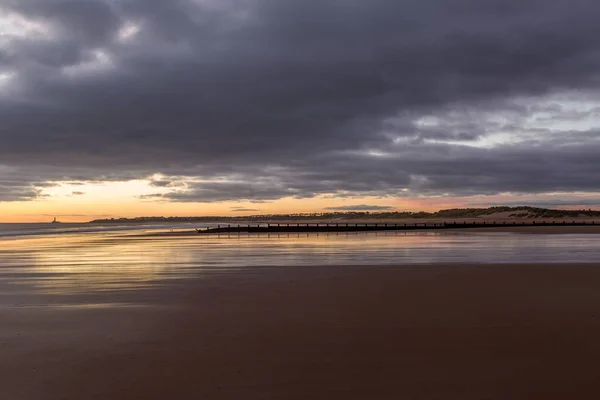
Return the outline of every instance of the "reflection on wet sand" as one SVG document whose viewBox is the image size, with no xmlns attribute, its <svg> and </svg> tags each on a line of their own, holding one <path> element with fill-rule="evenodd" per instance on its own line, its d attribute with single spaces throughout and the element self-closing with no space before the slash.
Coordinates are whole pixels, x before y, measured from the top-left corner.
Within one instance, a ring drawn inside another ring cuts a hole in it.
<svg viewBox="0 0 600 400">
<path fill-rule="evenodd" d="M 109 233 L 78 235 L 58 235 L 39 238 L 14 238 L 3 240 L 0 249 L 0 282 L 17 290 L 61 294 L 101 291 L 130 290 L 151 287 L 158 282 L 183 278 L 220 274 L 251 266 L 266 267 L 290 266 L 408 264 L 475 262 L 584 262 L 596 261 L 600 256 L 598 235 L 522 235 L 506 233 L 474 233 L 392 232 L 370 233 L 231 235 L 221 235 L 177 238 L 128 235 Z"/>
<path fill-rule="evenodd" d="M 34 286 L 37 290 L 54 293 L 72 293 L 121 288 L 141 288 L 167 273 L 166 269 L 177 263 L 189 264 L 191 260 L 182 258 L 190 255 L 186 253 L 178 253 L 168 246 L 164 247 L 151 246 L 151 252 L 138 243 L 126 241 L 111 241 L 106 238 L 91 238 L 70 236 L 38 239 L 11 240 L 11 251 L 0 255 L 5 260 L 1 272 L 2 277 L 12 283 L 19 282 Z M 178 275 L 182 275 L 185 271 L 178 271 Z"/>
</svg>

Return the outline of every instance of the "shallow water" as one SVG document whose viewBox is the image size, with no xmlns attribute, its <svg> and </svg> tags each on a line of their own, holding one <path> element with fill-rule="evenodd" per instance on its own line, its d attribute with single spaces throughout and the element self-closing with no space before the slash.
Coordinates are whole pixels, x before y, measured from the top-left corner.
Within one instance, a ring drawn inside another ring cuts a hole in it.
<svg viewBox="0 0 600 400">
<path fill-rule="evenodd" d="M 0 239 L 0 303 L 9 296 L 54 295 L 85 294 L 143 289 L 190 277 L 199 277 L 234 272 L 251 266 L 262 267 L 340 265 L 364 265 L 450 263 L 570 263 L 593 262 L 600 260 L 600 234 L 568 234 L 560 235 L 500 233 L 432 232 L 386 232 L 374 233 L 235 235 L 176 237 L 141 237 L 137 235 L 157 228 L 151 227 L 130 229 L 126 232 L 117 227 L 111 230 L 89 233 L 76 232 L 18 236 L 6 236 Z"/>
<path fill-rule="evenodd" d="M 146 231 L 171 229 L 182 230 L 189 230 L 193 228 L 200 227 L 216 226 L 217 224 L 211 223 L 207 224 L 187 223 L 131 223 L 127 224 L 115 223 L 100 223 L 96 224 L 88 223 L 60 223 L 56 224 L 48 223 L 0 223 L 0 238 L 6 238 L 28 236 L 69 235 L 85 233 L 118 232 L 137 231 Z"/>
</svg>

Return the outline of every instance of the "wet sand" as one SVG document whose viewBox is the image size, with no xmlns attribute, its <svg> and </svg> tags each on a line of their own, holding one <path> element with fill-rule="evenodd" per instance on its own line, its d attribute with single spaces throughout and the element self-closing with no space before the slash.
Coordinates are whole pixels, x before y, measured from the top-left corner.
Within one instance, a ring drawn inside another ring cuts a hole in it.
<svg viewBox="0 0 600 400">
<path fill-rule="evenodd" d="M 600 396 L 598 360 L 600 351 L 600 264 L 546 265 L 437 265 L 386 267 L 296 267 L 253 269 L 208 279 L 186 281 L 156 289 L 115 294 L 119 303 L 137 303 L 136 307 L 119 306 L 79 308 L 28 307 L 0 307 L 0 398 L 12 399 L 402 399 L 541 399 L 596 398 Z"/>
</svg>

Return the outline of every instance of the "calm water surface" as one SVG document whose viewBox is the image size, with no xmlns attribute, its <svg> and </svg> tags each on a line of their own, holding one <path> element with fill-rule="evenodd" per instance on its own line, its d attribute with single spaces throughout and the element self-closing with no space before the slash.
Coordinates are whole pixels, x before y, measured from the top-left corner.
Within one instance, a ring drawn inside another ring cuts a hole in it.
<svg viewBox="0 0 600 400">
<path fill-rule="evenodd" d="M 5 233 L 0 239 L 0 306 L 9 299 L 14 304 L 16 296 L 47 295 L 63 295 L 77 293 L 114 293 L 119 291 L 143 289 L 190 277 L 200 277 L 233 272 L 250 267 L 267 267 L 337 265 L 366 265 L 444 263 L 512 263 L 595 262 L 600 260 L 600 234 L 513 234 L 509 233 L 413 232 L 314 234 L 235 235 L 178 237 L 139 237 L 140 233 L 156 230 L 155 226 L 137 227 L 97 227 L 90 231 L 89 227 L 58 227 L 51 231 L 40 232 L 32 227 L 4 227 L 0 228 Z M 189 226 L 178 225 L 168 229 L 189 229 Z"/>
</svg>

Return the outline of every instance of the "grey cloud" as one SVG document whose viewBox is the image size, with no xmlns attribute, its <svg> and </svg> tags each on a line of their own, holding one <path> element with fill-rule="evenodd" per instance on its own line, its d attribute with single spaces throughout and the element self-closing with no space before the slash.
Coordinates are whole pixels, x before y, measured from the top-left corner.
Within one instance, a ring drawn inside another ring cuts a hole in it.
<svg viewBox="0 0 600 400">
<path fill-rule="evenodd" d="M 78 191 L 74 191 L 70 194 L 73 196 L 78 196 L 85 195 L 85 192 Z"/>
<path fill-rule="evenodd" d="M 583 110 L 566 110 L 561 107 L 560 109 L 552 113 L 548 116 L 537 117 L 537 121 L 559 122 L 568 121 L 580 121 L 587 118 L 592 117 L 600 117 L 600 107 L 593 107 L 589 109 Z"/>
<path fill-rule="evenodd" d="M 324 210 L 335 211 L 381 211 L 390 210 L 395 207 L 388 206 L 366 205 L 349 205 L 347 206 L 328 207 Z"/>
<path fill-rule="evenodd" d="M 41 198 L 41 190 L 37 189 L 33 187 L 10 186 L 0 183 L 0 202 L 25 201 L 35 200 Z"/>
<path fill-rule="evenodd" d="M 60 38 L 74 37 L 89 45 L 101 45 L 110 39 L 120 24 L 120 18 L 111 6 L 112 2 L 88 0 L 22 0 L 14 1 L 8 0 L 9 6 L 12 10 L 35 19 L 48 23 L 60 33 Z"/>
<path fill-rule="evenodd" d="M 566 190 L 594 191 L 599 188 L 598 132 L 579 133 L 529 129 L 525 124 L 534 113 L 545 112 L 561 120 L 576 119 L 579 114 L 563 110 L 560 105 L 538 105 L 533 102 L 547 94 L 569 91 L 577 98 L 588 99 L 586 92 L 597 92 L 600 55 L 599 3 L 590 0 L 480 1 L 311 0 L 278 2 L 263 0 L 200 2 L 188 0 L 73 1 L 38 0 L 5 2 L 7 8 L 50 25 L 54 31 L 45 38 L 16 38 L 0 51 L 3 69 L 18 72 L 7 91 L 0 90 L 0 161 L 27 176 L 18 189 L 0 189 L 4 198 L 34 198 L 34 182 L 58 180 L 83 181 L 147 178 L 157 173 L 176 178 L 152 181 L 153 186 L 173 190 L 144 198 L 168 201 L 274 200 L 286 196 L 305 198 L 325 194 L 398 196 L 437 194 L 459 195 Z M 467 146 L 501 130 L 524 138 L 519 145 L 504 144 L 487 149 Z M 118 32 L 127 21 L 140 25 L 140 32 L 128 41 L 119 41 Z M 68 76 L 64 69 L 87 65 L 92 71 Z M 106 56 L 105 65 L 93 66 L 100 50 Z M 529 104 L 516 103 L 515 98 L 532 98 Z M 188 186 L 172 186 L 190 179 Z M 422 123 L 433 116 L 436 123 Z"/>
<path fill-rule="evenodd" d="M 139 176 L 139 173 L 131 172 L 110 171 L 106 169 L 74 168 L 66 170 L 64 168 L 53 166 L 47 166 L 40 168 L 35 166 L 17 167 L 4 165 L 0 164 L 0 201 L 20 201 L 35 200 L 44 197 L 43 190 L 48 188 L 60 186 L 59 182 L 70 185 L 81 186 L 87 183 L 94 183 L 110 181 L 120 181 L 133 179 Z"/>
<path fill-rule="evenodd" d="M 42 189 L 48 187 L 54 186 L 52 183 L 40 182 L 34 177 L 25 180 L 13 170 L 9 170 L 4 172 L 0 165 L 0 202 L 19 201 L 27 201 L 39 199 L 42 195 Z"/>
<path fill-rule="evenodd" d="M 145 198 L 156 198 L 166 200 L 181 202 L 215 202 L 233 200 L 254 200 L 258 201 L 273 200 L 283 197 L 296 195 L 299 193 L 295 189 L 286 187 L 282 183 L 271 180 L 259 181 L 255 178 L 249 178 L 255 181 L 251 183 L 243 182 L 193 182 L 188 184 L 186 190 L 177 190 L 162 194 L 153 194 L 145 196 Z"/>
<path fill-rule="evenodd" d="M 487 202 L 478 202 L 470 203 L 469 206 L 520 206 L 543 207 L 563 207 L 568 206 L 572 207 L 577 206 L 585 206 L 596 207 L 600 206 L 600 197 L 596 198 L 582 198 L 560 199 L 546 199 L 523 201 L 506 201 L 501 203 Z"/>
<path fill-rule="evenodd" d="M 150 186 L 157 187 L 173 187 L 182 186 L 183 184 L 182 182 L 176 179 L 162 180 L 158 180 L 154 179 L 150 181 Z"/>
<path fill-rule="evenodd" d="M 229 209 L 234 212 L 258 212 L 261 210 L 257 209 L 240 207 L 233 207 Z"/>
</svg>

